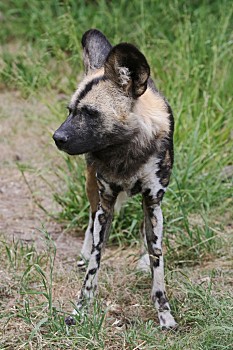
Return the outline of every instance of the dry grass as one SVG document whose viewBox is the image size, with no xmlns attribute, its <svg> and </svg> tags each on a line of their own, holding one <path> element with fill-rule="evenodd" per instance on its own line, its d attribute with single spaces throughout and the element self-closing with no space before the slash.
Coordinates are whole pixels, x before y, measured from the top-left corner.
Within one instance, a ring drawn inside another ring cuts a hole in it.
<svg viewBox="0 0 233 350">
<path fill-rule="evenodd" d="M 224 337 L 223 343 L 226 349 L 230 349 L 231 333 L 232 329 L 230 311 L 233 307 L 230 293 L 233 277 L 230 256 L 225 256 L 199 266 L 188 268 L 177 268 L 167 272 L 168 293 L 177 319 L 180 325 L 178 333 L 169 332 L 161 333 L 158 326 L 155 312 L 151 305 L 149 297 L 150 291 L 150 276 L 135 271 L 138 248 L 131 248 L 123 250 L 117 249 L 107 249 L 101 271 L 98 297 L 91 309 L 89 314 L 82 319 L 78 319 L 78 325 L 69 329 L 64 325 L 64 317 L 72 308 L 72 301 L 74 301 L 81 286 L 83 272 L 77 271 L 75 263 L 71 264 L 65 259 L 56 259 L 53 267 L 50 258 L 56 253 L 53 245 L 48 246 L 48 239 L 45 233 L 40 235 L 44 240 L 44 249 L 40 253 L 32 246 L 25 244 L 1 240 L 1 262 L 2 268 L 1 277 L 1 323 L 2 337 L 1 343 L 2 349 L 60 349 L 68 347 L 82 349 L 162 349 L 163 344 L 170 344 L 170 349 L 182 349 L 182 345 L 186 340 L 188 349 L 198 349 L 198 344 L 211 338 L 211 342 L 218 341 L 218 337 Z M 48 296 L 48 290 L 51 282 L 51 295 Z M 195 339 L 196 345 L 192 348 L 192 340 Z"/>
</svg>

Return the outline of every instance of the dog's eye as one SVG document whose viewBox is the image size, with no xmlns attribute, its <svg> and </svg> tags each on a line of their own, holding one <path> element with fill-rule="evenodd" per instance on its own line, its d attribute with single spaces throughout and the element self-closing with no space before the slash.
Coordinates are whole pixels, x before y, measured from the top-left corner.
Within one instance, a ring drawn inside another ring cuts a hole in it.
<svg viewBox="0 0 233 350">
<path fill-rule="evenodd" d="M 81 109 L 81 113 L 87 117 L 90 118 L 96 118 L 100 115 L 99 111 L 96 110 L 96 109 L 85 106 L 84 105 Z"/>
</svg>

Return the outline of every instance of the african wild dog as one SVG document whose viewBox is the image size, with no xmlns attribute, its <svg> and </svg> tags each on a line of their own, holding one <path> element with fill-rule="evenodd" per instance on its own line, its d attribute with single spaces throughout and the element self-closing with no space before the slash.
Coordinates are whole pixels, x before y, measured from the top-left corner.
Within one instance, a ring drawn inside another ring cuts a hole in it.
<svg viewBox="0 0 233 350">
<path fill-rule="evenodd" d="M 161 201 L 168 185 L 173 163 L 173 133 L 174 125 L 172 111 L 167 101 L 157 90 L 150 76 L 150 69 L 145 57 L 135 46 L 127 43 L 121 43 L 113 48 L 104 35 L 100 31 L 91 29 L 84 34 L 82 39 L 83 55 L 86 76 L 73 96 L 68 108 L 69 114 L 64 123 L 56 130 L 53 137 L 58 148 L 72 155 L 86 154 L 87 172 L 86 190 L 91 209 L 89 225 L 86 232 L 79 265 L 83 265 L 85 260 L 89 261 L 85 278 L 77 304 L 77 309 L 81 308 L 87 300 L 92 299 L 97 286 L 97 279 L 102 252 L 108 236 L 113 216 L 114 206 L 119 195 L 123 192 L 130 196 L 141 193 L 143 198 L 144 222 L 143 227 L 145 243 L 148 249 L 150 265 L 153 280 L 152 285 L 152 300 L 158 312 L 159 321 L 161 326 L 167 328 L 176 327 L 176 323 L 170 311 L 170 307 L 165 292 L 162 244 L 163 218 L 161 208 Z M 66 324 L 74 324 L 73 317 L 67 317 Z M 148 254 L 142 257 L 141 262 L 146 261 Z"/>
</svg>

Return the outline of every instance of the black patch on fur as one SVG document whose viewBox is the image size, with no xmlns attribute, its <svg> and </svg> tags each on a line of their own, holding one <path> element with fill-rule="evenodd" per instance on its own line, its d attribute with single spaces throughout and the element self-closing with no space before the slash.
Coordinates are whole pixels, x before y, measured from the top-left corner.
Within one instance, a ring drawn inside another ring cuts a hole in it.
<svg viewBox="0 0 233 350">
<path fill-rule="evenodd" d="M 92 290 L 92 286 L 87 286 L 84 288 L 88 291 Z"/>
<path fill-rule="evenodd" d="M 99 268 L 100 264 L 101 256 L 100 251 L 96 256 L 96 262 Z"/>
<path fill-rule="evenodd" d="M 170 105 L 169 104 L 165 98 L 165 101 L 169 115 L 170 126 L 169 137 L 167 140 L 167 149 L 169 150 L 169 154 L 171 159 L 171 167 L 173 166 L 174 160 L 174 154 L 173 141 L 174 125 L 174 121 L 173 112 Z"/>
<path fill-rule="evenodd" d="M 160 189 L 157 193 L 157 195 L 156 195 L 160 202 L 161 201 L 162 201 L 164 194 L 165 193 L 164 190 Z"/>
<path fill-rule="evenodd" d="M 163 296 L 163 292 L 161 291 L 156 291 L 156 293 L 155 294 L 158 299 L 159 299 Z"/>
<path fill-rule="evenodd" d="M 153 238 L 151 241 L 152 244 L 156 244 L 158 239 L 158 238 L 155 234 Z"/>
<path fill-rule="evenodd" d="M 163 311 L 167 311 L 170 310 L 168 306 L 167 305 L 163 305 Z M 169 302 L 167 301 L 167 299 L 165 303 Z"/>
<path fill-rule="evenodd" d="M 162 142 L 161 148 L 158 153 L 158 158 L 159 156 L 160 161 L 158 164 L 158 170 L 156 173 L 160 180 L 160 182 L 163 187 L 167 187 L 169 183 L 172 169 L 174 160 L 173 140 L 174 126 L 174 121 L 172 109 L 166 99 L 162 96 L 161 97 L 163 98 L 166 105 L 167 111 L 169 114 L 169 119 L 170 125 L 168 137 L 164 138 Z"/>
<path fill-rule="evenodd" d="M 160 315 L 160 319 L 164 325 L 166 322 L 162 315 Z"/>
<path fill-rule="evenodd" d="M 80 111 L 82 112 L 80 113 L 88 117 L 89 118 L 100 118 L 101 114 L 97 109 L 91 107 L 91 106 L 86 105 L 82 107 Z"/>
<path fill-rule="evenodd" d="M 94 231 L 94 222 L 93 222 L 91 227 L 90 230 L 90 231 L 92 235 Z"/>
<path fill-rule="evenodd" d="M 160 262 L 160 256 L 162 255 L 157 248 L 153 248 L 153 243 L 154 245 L 157 243 L 158 237 L 152 233 L 151 232 L 150 237 L 147 237 L 148 252 L 150 256 L 150 259 L 151 267 L 157 268 L 159 266 Z M 153 268 L 152 271 L 153 273 Z"/>
<path fill-rule="evenodd" d="M 111 203 L 112 201 L 116 199 L 117 195 L 123 190 L 122 186 L 116 184 L 112 182 L 109 183 L 101 174 L 102 173 L 97 172 L 96 179 L 97 177 L 97 183 L 100 190 L 100 192 L 104 199 L 105 199 Z M 101 183 L 101 180 L 108 184 L 112 192 L 112 194 L 107 194 L 105 190 L 105 186 Z"/>
<path fill-rule="evenodd" d="M 156 173 L 156 174 L 160 180 L 160 184 L 164 187 L 167 187 L 169 183 L 172 167 L 172 159 L 171 150 L 167 149 L 167 150 L 161 153 L 160 156 L 160 161 L 158 165 L 159 170 Z"/>
<path fill-rule="evenodd" d="M 105 224 L 104 223 L 101 227 L 101 229 L 99 233 L 99 241 L 97 245 L 96 244 L 95 248 L 99 253 L 101 250 L 104 239 L 104 235 L 106 228 L 106 221 Z M 105 214 L 100 214 L 103 215 L 106 217 Z"/>
<path fill-rule="evenodd" d="M 159 204 L 160 200 L 157 196 L 157 198 L 150 194 L 151 192 L 151 190 L 150 189 L 146 189 L 143 193 L 143 194 L 147 208 L 153 207 L 155 205 Z M 149 214 L 150 215 L 152 215 L 151 211 Z M 158 190 L 158 192 L 157 195 L 159 192 Z"/>
<path fill-rule="evenodd" d="M 141 180 L 137 180 L 136 182 L 130 191 L 131 195 L 133 196 L 141 192 L 142 190 L 142 184 Z"/>
<path fill-rule="evenodd" d="M 91 214 L 92 220 L 92 224 L 90 228 L 90 231 L 92 235 L 94 231 L 94 226 L 95 216 L 96 212 L 94 212 Z M 93 252 L 94 245 L 92 245 L 92 250 Z"/>
<path fill-rule="evenodd" d="M 97 268 L 93 268 L 88 271 L 88 275 L 92 275 L 96 274 L 97 270 Z"/>
<path fill-rule="evenodd" d="M 90 231 L 93 235 L 94 228 L 94 224 L 96 212 L 92 212 L 91 214 L 92 220 L 92 225 L 90 229 Z"/>
<path fill-rule="evenodd" d="M 92 245 L 91 254 L 94 252 L 95 248 L 94 243 Z"/>
<path fill-rule="evenodd" d="M 162 160 L 159 164 L 159 169 L 156 173 L 156 174 L 159 178 L 160 185 L 161 184 L 163 187 L 167 187 L 169 183 L 171 170 L 170 167 L 168 170 L 166 166 L 166 164 L 164 167 L 163 162 Z"/>
<path fill-rule="evenodd" d="M 156 268 L 160 265 L 160 256 L 162 256 L 162 251 L 160 249 L 151 247 L 150 251 L 150 255 L 153 256 L 153 267 Z M 153 243 L 156 243 L 157 239 L 157 238 L 156 236 L 156 241 L 155 239 Z"/>
<path fill-rule="evenodd" d="M 99 242 L 97 246 L 96 247 L 99 251 L 101 250 L 101 246 L 103 242 L 104 238 L 105 226 L 104 224 L 101 228 L 100 232 L 99 233 Z"/>
<path fill-rule="evenodd" d="M 173 155 L 174 157 L 173 150 L 173 143 L 172 145 L 171 141 L 173 141 L 174 124 L 174 121 L 173 112 L 170 105 L 169 104 L 166 100 L 165 100 L 167 108 L 168 113 L 169 113 L 170 128 L 169 139 L 170 137 L 170 148 L 172 151 L 171 156 L 172 154 L 172 165 L 173 163 L 174 159 Z"/>
<path fill-rule="evenodd" d="M 143 193 L 143 194 L 146 200 L 147 199 L 152 199 L 153 197 L 149 194 L 151 193 L 151 189 L 147 188 L 149 189 L 146 189 Z"/>
<path fill-rule="evenodd" d="M 84 285 L 86 285 L 86 283 L 89 277 L 89 275 L 95 275 L 97 271 L 97 268 L 93 268 L 89 270 L 86 276 L 84 281 Z M 80 300 L 82 300 L 84 297 L 82 291 L 81 292 Z"/>
<path fill-rule="evenodd" d="M 158 255 L 157 257 L 156 255 L 152 258 L 154 259 L 153 263 L 153 267 L 155 268 L 159 267 L 160 263 L 160 260 Z"/>
<path fill-rule="evenodd" d="M 117 197 L 117 196 L 123 189 L 122 187 L 114 183 L 110 183 L 109 185 L 112 191 L 113 195 L 113 197 Z"/>
<path fill-rule="evenodd" d="M 158 300 L 159 306 L 159 310 L 160 312 L 165 310 L 169 310 L 169 309 L 165 304 L 168 302 L 166 297 L 165 293 L 164 293 L 161 291 L 157 291 L 155 294 L 155 295 Z"/>
<path fill-rule="evenodd" d="M 104 225 L 106 222 L 106 218 L 105 214 L 100 214 L 98 217 L 98 218 L 100 225 Z"/>
</svg>

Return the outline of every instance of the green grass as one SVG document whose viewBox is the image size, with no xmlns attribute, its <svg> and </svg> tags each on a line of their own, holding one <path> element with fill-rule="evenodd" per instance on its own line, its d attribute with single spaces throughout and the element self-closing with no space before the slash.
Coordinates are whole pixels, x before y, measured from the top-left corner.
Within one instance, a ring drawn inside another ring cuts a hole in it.
<svg viewBox="0 0 233 350">
<path fill-rule="evenodd" d="M 35 98 L 49 107 L 50 115 L 44 115 L 43 126 L 50 140 L 51 136 L 46 129 L 52 122 L 57 125 L 65 119 L 67 102 L 77 85 L 83 71 L 80 39 L 85 30 L 95 27 L 103 31 L 114 45 L 122 41 L 132 42 L 141 49 L 147 58 L 157 86 L 166 96 L 172 107 L 175 119 L 175 163 L 172 180 L 163 202 L 166 254 L 167 265 L 176 269 L 188 264 L 194 265 L 223 256 L 228 238 L 224 232 L 225 227 L 232 222 L 232 179 L 224 175 L 225 166 L 232 165 L 233 136 L 232 101 L 233 82 L 232 53 L 232 4 L 231 0 L 215 1 L 115 1 L 54 0 L 46 1 L 4 0 L 0 3 L 1 23 L 0 40 L 2 44 L 0 55 L 0 90 L 19 91 L 23 99 Z M 2 348 L 11 349 L 18 343 L 29 349 L 31 345 L 47 349 L 63 348 L 114 349 L 115 342 L 120 348 L 161 349 L 232 349 L 230 334 L 232 330 L 229 316 L 232 305 L 228 292 L 219 290 L 215 294 L 215 284 L 210 284 L 207 289 L 192 283 L 186 278 L 182 279 L 178 272 L 170 280 L 180 280 L 172 306 L 181 325 L 179 334 L 161 333 L 151 317 L 147 318 L 133 317 L 124 330 L 113 330 L 107 311 L 104 306 L 96 304 L 93 319 L 87 316 L 77 328 L 68 329 L 64 326 L 63 317 L 64 309 L 71 309 L 62 304 L 67 295 L 60 293 L 58 306 L 54 307 L 54 286 L 66 285 L 73 301 L 70 284 L 80 283 L 80 279 L 72 271 L 70 277 L 58 272 L 51 257 L 55 256 L 55 249 L 47 235 L 45 254 L 38 253 L 36 248 L 8 242 L 2 244 L 3 264 L 14 282 L 3 290 L 5 297 L 3 305 L 10 295 L 20 294 L 12 311 L 6 309 L 3 314 L 3 321 L 6 326 Z M 61 212 L 53 214 L 70 228 L 86 229 L 89 211 L 85 190 L 84 162 L 82 158 L 73 158 L 58 154 L 59 164 L 51 170 L 63 186 L 59 188 L 55 181 L 43 175 L 53 198 L 61 207 Z M 110 243 L 116 245 L 134 244 L 137 240 L 139 228 L 142 217 L 140 196 L 126 204 L 119 216 L 114 220 Z M 148 304 L 149 286 L 146 290 L 145 298 L 140 288 L 150 281 L 127 270 L 125 274 L 130 280 L 132 290 L 143 305 Z M 16 341 L 7 335 L 7 325 L 11 324 L 11 334 L 16 319 L 25 330 L 25 334 L 16 336 Z M 108 287 L 107 270 L 103 275 L 103 284 L 106 288 L 101 293 L 106 298 Z M 19 169 L 26 176 L 31 164 Z M 142 284 L 133 289 L 138 277 Z M 127 303 L 118 296 L 118 301 L 127 307 Z M 31 186 L 30 190 L 38 204 L 36 197 Z M 40 114 L 35 110 L 33 118 Z M 212 277 L 217 284 L 218 277 Z M 89 329 L 95 329 L 93 335 Z"/>
</svg>

